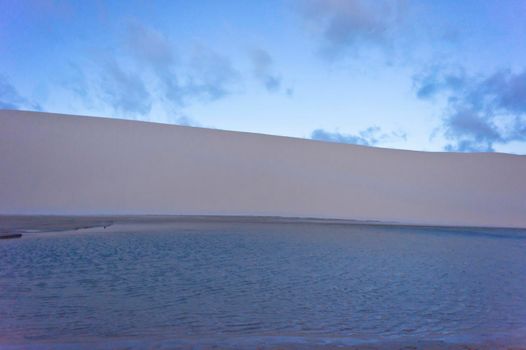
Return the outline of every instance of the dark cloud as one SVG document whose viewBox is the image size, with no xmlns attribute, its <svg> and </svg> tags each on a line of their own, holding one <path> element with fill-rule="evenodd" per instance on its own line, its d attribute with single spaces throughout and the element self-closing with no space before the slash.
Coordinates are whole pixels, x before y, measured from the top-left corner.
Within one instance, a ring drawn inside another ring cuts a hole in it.
<svg viewBox="0 0 526 350">
<path fill-rule="evenodd" d="M 457 140 L 455 145 L 450 144 L 446 146 L 446 150 L 453 151 L 471 152 L 478 151 L 494 151 L 493 146 L 494 143 L 503 141 L 496 127 L 489 118 L 482 118 L 477 111 L 471 110 L 458 110 L 456 113 L 448 117 L 444 121 L 445 133 L 447 138 Z"/>
<path fill-rule="evenodd" d="M 323 129 L 316 129 L 311 134 L 311 139 L 325 141 L 370 146 L 374 146 L 382 142 L 395 140 L 396 139 L 406 139 L 406 134 L 401 132 L 382 133 L 381 128 L 374 126 L 376 127 L 370 127 L 354 135 L 352 134 L 345 134 L 337 132 L 329 132 Z"/>
<path fill-rule="evenodd" d="M 422 74 L 415 76 L 415 85 L 416 93 L 419 98 L 426 99 L 434 97 L 446 97 L 447 104 L 444 113 L 442 129 L 446 138 L 452 142 L 444 148 L 450 151 L 494 151 L 494 144 L 504 144 L 514 141 L 526 141 L 526 71 L 516 72 L 509 70 L 501 70 L 485 76 L 469 76 L 459 69 L 455 70 L 433 67 Z"/>
<path fill-rule="evenodd" d="M 126 72 L 118 65 L 116 61 L 110 59 L 104 64 L 102 72 L 101 88 L 103 93 L 102 98 L 116 111 L 135 116 L 140 115 L 146 115 L 150 112 L 152 104 L 152 97 L 143 80 L 139 75 L 133 72 Z"/>
<path fill-rule="evenodd" d="M 299 11 L 312 30 L 319 34 L 322 40 L 322 52 L 329 57 L 334 57 L 351 50 L 355 52 L 364 46 L 378 47 L 383 48 L 392 44 L 400 27 L 406 11 L 406 0 L 378 0 L 374 1 L 362 0 L 306 0 L 300 2 Z"/>
<path fill-rule="evenodd" d="M 16 88 L 12 85 L 6 77 L 0 74 L 0 109 L 20 109 L 41 110 L 40 105 L 20 95 Z"/>
<path fill-rule="evenodd" d="M 481 93 L 486 94 L 494 105 L 498 109 L 504 110 L 516 114 L 522 114 L 526 113 L 526 70 L 520 73 L 514 74 L 510 70 L 505 70 L 494 74 L 484 81 Z"/>
<path fill-rule="evenodd" d="M 273 72 L 273 59 L 267 51 L 260 49 L 254 49 L 249 52 L 249 56 L 252 64 L 252 73 L 255 78 L 264 86 L 267 91 L 271 92 L 275 92 L 279 90 L 281 86 L 281 77 Z"/>
<path fill-rule="evenodd" d="M 413 79 L 413 84 L 416 90 L 417 97 L 423 99 L 430 99 L 436 96 L 440 92 L 445 90 L 456 91 L 460 90 L 465 86 L 466 79 L 464 70 L 460 68 L 452 69 L 453 68 L 445 69 L 440 66 L 435 65 L 414 76 Z"/>
</svg>

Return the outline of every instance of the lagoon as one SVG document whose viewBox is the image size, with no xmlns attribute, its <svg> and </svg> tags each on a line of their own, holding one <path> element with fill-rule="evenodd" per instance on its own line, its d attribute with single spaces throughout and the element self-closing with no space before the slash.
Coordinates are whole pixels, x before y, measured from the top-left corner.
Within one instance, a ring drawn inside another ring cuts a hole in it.
<svg viewBox="0 0 526 350">
<path fill-rule="evenodd" d="M 423 227 L 291 222 L 230 222 L 226 221 L 115 225 L 107 229 L 99 227 L 71 232 L 25 234 L 21 239 L 0 242 L 0 346 L 7 348 L 69 348 L 157 347 L 161 348 L 206 346 L 253 348 L 259 346 L 309 347 L 368 346 L 387 344 L 416 344 L 423 341 L 445 345 L 476 344 L 483 346 L 524 344 L 526 331 L 526 230 Z"/>
</svg>

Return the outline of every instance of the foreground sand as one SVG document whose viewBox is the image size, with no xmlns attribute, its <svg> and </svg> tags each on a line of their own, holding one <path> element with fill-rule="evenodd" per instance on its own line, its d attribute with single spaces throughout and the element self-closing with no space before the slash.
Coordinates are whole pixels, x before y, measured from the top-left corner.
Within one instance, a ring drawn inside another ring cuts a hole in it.
<svg viewBox="0 0 526 350">
<path fill-rule="evenodd" d="M 42 113 L 0 110 L 0 214 L 96 215 L 100 214 L 241 215 L 333 218 L 436 225 L 526 227 L 526 157 L 504 154 L 467 154 L 418 152 L 383 149 L 273 136 L 100 118 L 64 116 Z"/>
</svg>

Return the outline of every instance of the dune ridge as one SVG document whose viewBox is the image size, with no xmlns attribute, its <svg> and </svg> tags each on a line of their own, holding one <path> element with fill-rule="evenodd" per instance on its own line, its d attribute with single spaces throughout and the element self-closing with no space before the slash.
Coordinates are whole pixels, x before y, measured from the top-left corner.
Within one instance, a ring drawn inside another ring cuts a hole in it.
<svg viewBox="0 0 526 350">
<path fill-rule="evenodd" d="M 0 214 L 7 215 L 213 215 L 298 217 L 364 220 L 413 224 L 502 227 L 526 227 L 526 156 L 492 153 L 469 154 L 394 150 L 283 137 L 105 118 L 73 116 L 44 113 L 3 110 L 0 115 Z"/>
</svg>

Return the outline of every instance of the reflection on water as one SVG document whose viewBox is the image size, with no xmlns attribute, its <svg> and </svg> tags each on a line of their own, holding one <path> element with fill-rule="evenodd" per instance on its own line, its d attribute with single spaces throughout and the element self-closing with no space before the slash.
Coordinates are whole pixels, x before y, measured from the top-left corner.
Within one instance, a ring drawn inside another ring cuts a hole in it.
<svg viewBox="0 0 526 350">
<path fill-rule="evenodd" d="M 82 339 L 137 339 L 211 337 L 338 337 L 353 339 L 441 338 L 468 337 L 475 339 L 499 334 L 510 338 L 526 328 L 526 231 L 493 231 L 479 234 L 474 230 L 338 225 L 249 224 L 229 225 L 195 225 L 146 232 L 133 232 L 39 235 L 0 243 L 0 343 L 67 342 Z"/>
</svg>

